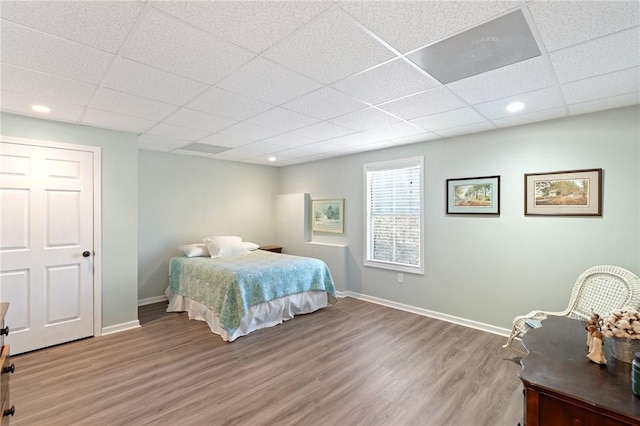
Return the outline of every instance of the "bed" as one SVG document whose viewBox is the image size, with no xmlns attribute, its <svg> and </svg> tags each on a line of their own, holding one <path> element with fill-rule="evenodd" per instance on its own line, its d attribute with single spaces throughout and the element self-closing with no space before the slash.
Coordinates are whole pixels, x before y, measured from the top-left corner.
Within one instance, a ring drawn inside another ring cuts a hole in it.
<svg viewBox="0 0 640 426">
<path fill-rule="evenodd" d="M 250 253 L 217 258 L 203 257 L 173 257 L 170 262 L 169 283 L 166 293 L 169 303 L 166 312 L 187 312 L 190 319 L 202 320 L 207 322 L 212 332 L 230 342 L 255 330 L 280 324 L 296 315 L 310 313 L 336 302 L 336 290 L 326 263 L 318 259 L 275 253 L 261 250 L 257 250 Z"/>
</svg>

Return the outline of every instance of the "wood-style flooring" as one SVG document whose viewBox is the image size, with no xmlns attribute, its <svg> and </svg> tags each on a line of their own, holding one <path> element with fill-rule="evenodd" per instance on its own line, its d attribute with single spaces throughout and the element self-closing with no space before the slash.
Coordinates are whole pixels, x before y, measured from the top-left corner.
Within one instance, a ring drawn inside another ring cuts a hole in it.
<svg viewBox="0 0 640 426">
<path fill-rule="evenodd" d="M 466 425 L 515 426 L 522 418 L 522 387 L 517 375 L 520 370 L 519 359 L 501 347 L 506 338 L 351 298 L 344 298 L 335 305 L 312 314 L 299 316 L 278 326 L 257 331 L 230 343 L 211 333 L 206 323 L 188 319 L 185 313 L 165 313 L 166 302 L 139 308 L 140 328 L 110 335 L 82 340 L 12 357 L 17 369 L 11 380 L 11 401 L 17 409 L 12 425 L 277 425 Z"/>
</svg>

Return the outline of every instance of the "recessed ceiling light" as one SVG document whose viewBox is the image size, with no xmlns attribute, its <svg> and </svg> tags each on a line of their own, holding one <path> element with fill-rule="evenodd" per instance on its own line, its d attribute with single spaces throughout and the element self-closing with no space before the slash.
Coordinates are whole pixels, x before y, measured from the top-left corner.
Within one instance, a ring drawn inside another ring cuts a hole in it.
<svg viewBox="0 0 640 426">
<path fill-rule="evenodd" d="M 276 157 L 272 156 L 268 158 L 268 161 L 273 162 L 277 161 L 276 160 Z"/>
<path fill-rule="evenodd" d="M 523 110 L 525 106 L 524 103 L 520 102 L 512 102 L 506 107 L 507 111 L 512 112 L 517 112 Z"/>
<path fill-rule="evenodd" d="M 42 113 L 46 113 L 50 112 L 50 108 L 46 106 L 42 105 L 32 105 L 32 110 Z"/>
</svg>

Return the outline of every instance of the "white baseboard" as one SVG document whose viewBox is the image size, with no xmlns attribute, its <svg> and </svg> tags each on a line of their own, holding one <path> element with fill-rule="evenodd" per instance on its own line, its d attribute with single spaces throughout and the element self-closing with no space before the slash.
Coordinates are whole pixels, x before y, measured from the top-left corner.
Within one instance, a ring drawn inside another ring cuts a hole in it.
<svg viewBox="0 0 640 426">
<path fill-rule="evenodd" d="M 139 320 L 134 320 L 136 321 L 132 321 L 125 323 L 119 324 L 102 328 L 102 336 L 106 335 L 120 332 L 137 328 L 141 327 Z"/>
<path fill-rule="evenodd" d="M 163 295 L 164 296 L 159 296 L 143 299 L 139 299 L 138 302 L 138 306 L 142 306 L 157 303 L 164 302 L 168 301 L 167 297 Z"/>
<path fill-rule="evenodd" d="M 408 312 L 464 326 L 499 335 L 509 337 L 511 330 L 459 317 L 425 309 L 387 300 L 350 291 L 341 292 L 340 297 L 351 297 Z"/>
</svg>

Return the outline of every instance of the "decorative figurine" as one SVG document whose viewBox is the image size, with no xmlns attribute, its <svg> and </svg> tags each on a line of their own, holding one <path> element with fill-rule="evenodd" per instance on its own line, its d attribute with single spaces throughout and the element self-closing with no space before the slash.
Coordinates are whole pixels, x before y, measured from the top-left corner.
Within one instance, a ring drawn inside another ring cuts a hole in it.
<svg viewBox="0 0 640 426">
<path fill-rule="evenodd" d="M 587 357 L 592 361 L 599 364 L 606 364 L 607 362 L 605 355 L 602 348 L 602 333 L 596 330 L 592 336 L 591 347 Z"/>
</svg>

